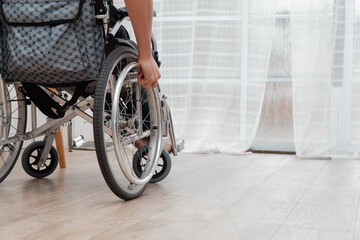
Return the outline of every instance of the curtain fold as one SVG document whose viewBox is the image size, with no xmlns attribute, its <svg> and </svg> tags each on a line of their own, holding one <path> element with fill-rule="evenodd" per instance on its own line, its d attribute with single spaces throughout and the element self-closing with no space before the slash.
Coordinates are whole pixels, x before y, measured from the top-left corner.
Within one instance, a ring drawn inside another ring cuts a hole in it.
<svg viewBox="0 0 360 240">
<path fill-rule="evenodd" d="M 360 116 L 359 105 L 360 63 L 359 46 L 360 42 L 359 7 L 355 0 L 319 0 L 315 2 L 308 0 L 292 0 L 291 18 L 292 68 L 293 89 L 294 127 L 295 144 L 297 155 L 301 157 L 343 157 L 358 158 L 360 150 Z"/>
<path fill-rule="evenodd" d="M 186 0 L 182 1 L 172 0 L 155 0 L 154 5 L 158 15 L 154 20 L 154 32 L 158 42 L 162 65 L 161 70 L 162 74 L 161 87 L 168 96 L 168 100 L 172 111 L 177 136 L 185 139 L 187 152 L 211 152 L 242 153 L 249 149 L 254 139 L 260 118 L 271 48 L 275 16 L 273 3 L 263 0 L 229 0 L 225 1 L 205 0 Z"/>
<path fill-rule="evenodd" d="M 187 152 L 213 152 L 242 153 L 250 148 L 258 127 L 269 63 L 275 17 L 282 13 L 276 13 L 276 1 L 256 0 L 226 0 L 221 2 L 213 0 L 154 0 L 155 9 L 158 13 L 158 17 L 154 19 L 154 32 L 159 44 L 160 55 L 163 63 L 161 70 L 163 77 L 160 82 L 171 106 L 177 135 L 185 139 Z M 293 103 L 294 135 L 297 155 L 304 158 L 317 157 L 342 157 L 359 158 L 360 148 L 360 2 L 356 0 L 289 0 L 291 4 L 290 11 L 291 55 Z M 287 13 L 289 7 L 287 2 L 281 2 Z"/>
</svg>

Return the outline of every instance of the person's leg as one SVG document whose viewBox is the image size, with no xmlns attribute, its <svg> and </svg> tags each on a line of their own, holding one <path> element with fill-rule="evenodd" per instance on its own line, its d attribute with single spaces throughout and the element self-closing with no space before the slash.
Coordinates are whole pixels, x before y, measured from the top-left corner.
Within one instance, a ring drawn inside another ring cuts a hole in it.
<svg viewBox="0 0 360 240">
<path fill-rule="evenodd" d="M 138 149 L 144 146 L 149 144 L 149 137 L 145 138 L 144 138 L 135 142 L 134 146 Z M 170 137 L 169 137 L 166 142 L 164 148 L 167 152 L 170 152 L 172 149 L 172 143 Z"/>
<path fill-rule="evenodd" d="M 145 117 L 143 124 L 143 129 L 150 129 L 150 123 L 149 110 L 149 106 L 147 102 L 146 103 L 147 96 L 144 90 L 141 94 L 142 95 L 141 100 L 142 98 L 142 116 Z M 144 146 L 149 144 L 149 137 L 145 138 L 144 138 L 135 142 L 134 146 L 139 149 L 140 148 Z M 170 152 L 172 149 L 172 142 L 169 136 L 164 147 L 164 149 L 168 152 Z"/>
</svg>

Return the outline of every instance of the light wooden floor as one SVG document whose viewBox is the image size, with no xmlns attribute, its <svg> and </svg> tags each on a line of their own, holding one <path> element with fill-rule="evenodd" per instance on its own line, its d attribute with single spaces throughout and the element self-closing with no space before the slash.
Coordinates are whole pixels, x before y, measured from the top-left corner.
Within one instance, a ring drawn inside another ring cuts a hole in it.
<svg viewBox="0 0 360 240">
<path fill-rule="evenodd" d="M 19 163 L 11 174 L 0 186 L 0 239 L 145 239 L 149 240 L 202 239 L 228 240 L 233 239 L 284 240 L 299 239 L 344 240 L 360 239 L 360 222 L 359 203 L 360 181 L 360 161 L 352 160 L 299 160 L 293 156 L 283 155 L 255 154 L 247 156 L 238 156 L 221 154 L 205 155 L 182 154 L 173 160 L 173 169 L 167 179 L 160 183 L 151 185 L 141 198 L 127 202 L 123 202 L 110 192 L 102 178 L 94 153 L 77 151 L 67 155 L 67 169 L 58 170 L 46 179 L 36 180 L 26 175 Z"/>
</svg>

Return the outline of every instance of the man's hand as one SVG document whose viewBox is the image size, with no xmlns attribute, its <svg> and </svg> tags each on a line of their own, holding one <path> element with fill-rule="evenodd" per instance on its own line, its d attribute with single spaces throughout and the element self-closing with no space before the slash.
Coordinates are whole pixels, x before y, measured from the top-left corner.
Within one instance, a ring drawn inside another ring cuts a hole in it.
<svg viewBox="0 0 360 240">
<path fill-rule="evenodd" d="M 138 72 L 139 72 L 137 77 L 138 79 L 138 83 L 146 88 L 150 86 L 154 88 L 156 88 L 158 83 L 158 81 L 161 77 L 161 75 L 158 66 L 156 62 L 151 55 L 149 58 L 143 59 L 139 58 L 140 67 Z"/>
<path fill-rule="evenodd" d="M 131 21 L 135 34 L 138 46 L 139 54 L 139 58 L 138 60 L 141 66 L 139 70 L 138 79 L 139 84 L 144 86 L 145 88 L 150 86 L 154 88 L 157 87 L 157 83 L 160 77 L 161 77 L 159 69 L 155 61 L 152 56 L 151 45 L 151 35 L 153 15 L 153 0 L 125 0 L 126 5 Z"/>
</svg>

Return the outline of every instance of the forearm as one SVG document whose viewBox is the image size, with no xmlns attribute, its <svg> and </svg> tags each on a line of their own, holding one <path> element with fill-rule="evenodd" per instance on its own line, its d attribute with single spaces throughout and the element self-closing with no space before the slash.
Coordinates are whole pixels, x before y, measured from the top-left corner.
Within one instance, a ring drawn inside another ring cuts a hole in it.
<svg viewBox="0 0 360 240">
<path fill-rule="evenodd" d="M 157 64 L 152 56 L 151 47 L 152 18 L 153 16 L 153 0 L 125 0 L 125 2 L 131 21 L 133 28 L 135 32 L 137 43 L 139 50 L 139 55 L 138 59 L 140 66 L 138 69 L 138 83 L 146 88 L 152 86 L 150 87 L 156 88 L 161 75 Z"/>
<path fill-rule="evenodd" d="M 135 33 L 138 46 L 139 50 L 139 61 L 152 57 L 151 48 L 151 35 L 152 29 L 153 7 L 153 0 L 125 0 L 126 5 L 132 24 Z"/>
</svg>

